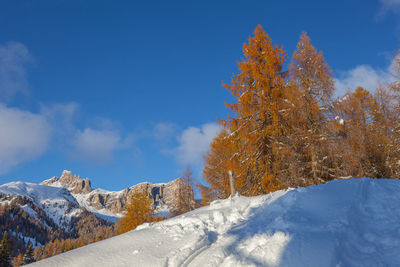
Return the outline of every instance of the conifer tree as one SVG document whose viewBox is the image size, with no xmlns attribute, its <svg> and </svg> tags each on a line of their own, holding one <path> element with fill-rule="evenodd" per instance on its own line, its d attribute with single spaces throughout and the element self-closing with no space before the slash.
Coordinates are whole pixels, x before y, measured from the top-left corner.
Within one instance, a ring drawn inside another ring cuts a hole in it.
<svg viewBox="0 0 400 267">
<path fill-rule="evenodd" d="M 10 252 L 8 244 L 8 235 L 7 231 L 5 231 L 2 238 L 0 245 L 0 267 L 11 267 L 10 258 Z"/>
<path fill-rule="evenodd" d="M 397 143 L 396 133 L 394 133 L 395 126 L 398 119 L 395 110 L 395 102 L 393 96 L 386 88 L 382 87 L 383 88 L 377 88 L 373 96 L 374 102 L 371 108 L 371 120 L 369 123 L 369 129 L 367 137 L 368 142 L 367 149 L 370 164 L 369 177 L 382 178 L 395 178 L 399 168 L 398 162 L 399 162 L 399 150 L 394 150 L 393 144 Z"/>
<path fill-rule="evenodd" d="M 179 182 L 179 186 L 178 190 L 175 191 L 176 195 L 175 197 L 176 201 L 176 205 L 171 212 L 173 216 L 176 216 L 190 211 L 194 209 L 195 207 L 194 194 L 193 190 L 194 186 L 194 180 L 192 170 L 188 166 L 183 173 L 183 174 Z"/>
<path fill-rule="evenodd" d="M 228 170 L 232 170 L 236 173 L 240 172 L 240 167 L 237 161 L 240 149 L 235 139 L 230 137 L 226 130 L 222 130 L 213 140 L 210 145 L 210 150 L 204 156 L 204 160 L 203 177 L 210 187 L 199 185 L 200 190 L 203 195 L 203 199 L 207 198 L 209 203 L 211 199 L 221 199 L 229 197 L 230 193 Z M 239 193 L 247 190 L 242 183 L 239 185 L 239 180 L 235 186 Z"/>
<path fill-rule="evenodd" d="M 124 233 L 134 229 L 138 226 L 144 223 L 149 222 L 153 222 L 161 220 L 161 218 L 155 215 L 154 210 L 153 204 L 146 191 L 137 191 L 130 196 L 128 204 L 126 206 L 125 215 L 118 223 L 120 233 Z"/>
<path fill-rule="evenodd" d="M 400 178 L 400 165 L 398 164 L 400 161 L 400 49 L 395 56 L 393 61 L 392 68 L 394 81 L 388 85 L 389 93 L 383 88 L 379 88 L 376 93 L 378 99 L 383 101 L 379 101 L 380 107 L 381 112 L 383 116 L 388 114 L 388 111 L 391 107 L 391 117 L 386 119 L 393 123 L 391 123 L 391 136 L 390 143 L 388 147 L 388 166 L 391 171 L 391 176 L 394 178 Z M 389 97 L 391 101 L 387 101 Z"/>
<path fill-rule="evenodd" d="M 321 178 L 327 174 L 324 171 L 322 157 L 323 159 L 321 148 L 325 146 L 324 142 L 327 138 L 326 123 L 326 118 L 323 109 L 329 103 L 334 90 L 334 83 L 331 71 L 324 59 L 322 52 L 318 52 L 316 48 L 312 45 L 309 37 L 303 31 L 296 49 L 292 57 L 292 61 L 289 67 L 290 77 L 291 84 L 299 89 L 301 96 L 296 104 L 300 109 L 301 114 L 297 137 L 301 139 L 303 158 L 304 162 L 305 177 L 313 179 L 312 183 L 318 183 Z"/>
<path fill-rule="evenodd" d="M 376 111 L 376 103 L 375 99 L 368 91 L 361 87 L 357 87 L 353 93 L 347 93 L 336 107 L 338 113 L 337 122 L 337 128 L 340 132 L 338 142 L 341 147 L 340 155 L 342 156 L 341 168 L 343 172 L 342 175 L 353 177 L 369 176 L 374 177 L 371 172 L 376 167 L 372 159 L 372 154 L 377 153 L 372 151 L 372 148 L 376 141 L 371 134 L 374 119 L 374 115 Z"/>
<path fill-rule="evenodd" d="M 33 248 L 32 243 L 29 243 L 27 248 L 23 257 L 23 263 L 24 265 L 27 264 L 34 262 L 35 262 L 35 259 L 33 255 Z"/>
<path fill-rule="evenodd" d="M 286 57 L 284 49 L 273 44 L 270 38 L 258 24 L 252 37 L 243 46 L 244 59 L 239 64 L 240 74 L 234 74 L 230 84 L 223 84 L 231 93 L 237 102 L 225 105 L 234 113 L 234 116 L 228 116 L 227 120 L 220 120 L 221 124 L 230 132 L 229 138 L 241 147 L 238 157 L 241 167 L 235 174 L 236 180 L 245 185 L 246 191 L 241 193 L 248 195 L 255 195 L 280 189 L 282 185 L 278 178 L 280 166 L 283 162 L 282 153 L 287 148 L 284 139 L 290 129 L 287 124 L 288 119 L 291 109 L 291 104 L 288 100 L 287 74 L 281 69 Z"/>
</svg>

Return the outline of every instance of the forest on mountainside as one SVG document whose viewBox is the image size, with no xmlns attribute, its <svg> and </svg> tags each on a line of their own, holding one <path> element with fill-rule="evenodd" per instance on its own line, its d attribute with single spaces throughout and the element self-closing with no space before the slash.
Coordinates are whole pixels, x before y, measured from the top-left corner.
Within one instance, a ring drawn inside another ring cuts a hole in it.
<svg viewBox="0 0 400 267">
<path fill-rule="evenodd" d="M 67 231 L 59 226 L 50 218 L 46 214 L 43 210 L 36 205 L 30 199 L 21 196 L 11 197 L 0 195 L 0 200 L 10 201 L 0 206 L 0 227 L 1 237 L 2 239 L 7 231 L 7 242 L 8 248 L 7 256 L 13 266 L 18 266 L 23 262 L 24 256 L 27 252 L 30 244 L 32 256 L 35 260 L 39 260 L 48 257 L 94 242 L 108 238 L 116 234 L 115 228 L 113 224 L 100 219 L 86 211 L 84 216 L 79 218 L 73 219 L 72 225 L 74 225 L 73 229 Z M 42 220 L 32 216 L 25 210 L 28 208 L 32 209 Z"/>
</svg>

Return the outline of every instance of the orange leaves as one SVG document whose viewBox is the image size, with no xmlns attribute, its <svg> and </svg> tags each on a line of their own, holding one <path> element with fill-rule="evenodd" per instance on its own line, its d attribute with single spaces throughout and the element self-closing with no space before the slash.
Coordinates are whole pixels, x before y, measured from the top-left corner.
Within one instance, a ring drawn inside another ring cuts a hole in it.
<svg viewBox="0 0 400 267">
<path fill-rule="evenodd" d="M 291 106 L 288 101 L 289 95 L 289 90 L 286 73 L 282 71 L 282 66 L 286 59 L 286 53 L 283 48 L 272 44 L 272 41 L 259 24 L 254 32 L 253 36 L 243 46 L 244 59 L 238 63 L 240 72 L 232 77 L 231 84 L 224 84 L 225 88 L 236 98 L 237 102 L 226 105 L 235 113 L 235 117 L 229 117 L 225 120 L 221 120 L 221 124 L 226 128 L 228 133 L 224 140 L 219 140 L 220 143 L 230 142 L 229 147 L 235 148 L 235 161 L 229 160 L 224 164 L 235 172 L 238 190 L 241 194 L 256 195 L 266 192 L 261 185 L 261 181 L 266 174 L 274 176 L 277 169 L 273 166 L 278 164 L 273 154 L 279 152 L 273 149 L 280 141 L 281 137 L 289 131 L 286 124 Z M 227 181 L 227 169 L 225 169 L 224 180 L 225 184 Z M 209 171 L 206 167 L 205 176 L 209 175 Z M 206 161 L 210 163 L 211 153 Z"/>
<path fill-rule="evenodd" d="M 289 67 L 290 75 L 292 83 L 296 84 L 301 91 L 306 95 L 308 101 L 316 101 L 323 104 L 326 104 L 333 94 L 334 88 L 334 82 L 332 76 L 332 72 L 326 63 L 322 54 L 322 52 L 318 52 L 315 47 L 311 43 L 310 39 L 304 31 L 301 36 L 296 50 L 293 54 L 291 63 Z"/>
<path fill-rule="evenodd" d="M 134 229 L 138 226 L 146 222 L 150 222 L 159 221 L 160 219 L 159 217 L 155 216 L 152 202 L 145 191 L 141 192 L 134 192 L 131 196 L 129 202 L 126 206 L 126 214 L 118 223 L 120 233 L 124 233 Z"/>
<path fill-rule="evenodd" d="M 228 172 L 228 170 L 236 171 L 236 164 L 237 154 L 235 154 L 238 150 L 235 145 L 230 138 L 230 135 L 226 131 L 222 131 L 213 141 L 210 146 L 210 150 L 204 157 L 205 165 L 203 170 L 203 174 L 206 181 L 211 185 L 212 191 L 208 190 L 203 187 L 201 191 L 206 195 L 209 196 L 213 195 L 213 197 L 218 198 L 227 198 L 230 194 Z"/>
<path fill-rule="evenodd" d="M 368 173 L 376 177 L 389 176 L 388 167 L 399 166 L 400 152 L 400 141 L 394 142 L 390 138 L 400 140 L 400 104 L 394 108 L 388 103 L 394 100 L 383 90 L 377 90 L 377 100 L 366 90 L 358 88 L 345 99 L 333 103 L 334 83 L 332 73 L 321 52 L 314 47 L 306 33 L 302 34 L 287 72 L 283 68 L 286 58 L 286 53 L 283 48 L 273 44 L 271 39 L 263 30 L 261 26 L 257 26 L 253 34 L 243 46 L 243 59 L 238 63 L 239 73 L 232 76 L 231 82 L 222 84 L 235 97 L 235 102 L 225 105 L 235 114 L 219 121 L 226 130 L 212 142 L 210 151 L 205 157 L 204 177 L 210 185 L 205 195 L 218 198 L 229 196 L 228 170 L 234 171 L 236 190 L 243 195 L 257 195 L 288 187 L 303 186 L 320 183 L 341 176 L 359 176 Z M 400 103 L 400 83 L 398 80 L 391 85 L 392 94 L 397 96 L 397 103 Z M 400 53 L 394 60 L 400 77 Z"/>
</svg>

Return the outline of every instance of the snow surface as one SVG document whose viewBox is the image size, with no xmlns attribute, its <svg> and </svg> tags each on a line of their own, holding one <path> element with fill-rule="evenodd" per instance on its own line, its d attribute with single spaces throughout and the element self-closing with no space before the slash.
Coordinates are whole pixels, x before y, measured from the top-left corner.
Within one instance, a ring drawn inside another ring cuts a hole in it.
<svg viewBox="0 0 400 267">
<path fill-rule="evenodd" d="M 249 198 L 239 196 L 224 200 L 214 201 L 211 205 L 159 223 L 141 225 L 136 230 L 37 262 L 32 266 L 400 266 L 400 180 L 376 180 L 363 178 L 359 179 L 337 180 L 326 184 L 291 190 L 278 191 L 267 195 Z"/>
<path fill-rule="evenodd" d="M 72 217 L 80 216 L 79 215 L 83 210 L 71 208 L 70 210 L 69 203 L 78 204 L 74 198 L 67 189 L 24 182 L 11 182 L 0 186 L 0 194 L 16 196 L 24 196 L 32 200 L 37 205 L 42 208 L 49 218 L 50 218 L 58 225 L 67 230 Z M 36 212 L 26 205 L 21 206 L 29 215 L 37 218 Z"/>
<path fill-rule="evenodd" d="M 88 199 L 95 193 L 110 194 L 115 194 L 117 195 L 121 193 L 118 191 L 116 192 L 108 191 L 101 189 L 97 189 L 87 194 L 80 193 L 78 194 L 72 194 L 75 199 L 79 204 L 82 207 L 94 214 L 98 217 L 107 220 L 111 222 L 115 222 L 119 220 L 123 215 L 118 213 L 113 213 L 104 207 L 101 209 L 97 209 L 94 207 L 88 204 L 89 203 Z"/>
</svg>

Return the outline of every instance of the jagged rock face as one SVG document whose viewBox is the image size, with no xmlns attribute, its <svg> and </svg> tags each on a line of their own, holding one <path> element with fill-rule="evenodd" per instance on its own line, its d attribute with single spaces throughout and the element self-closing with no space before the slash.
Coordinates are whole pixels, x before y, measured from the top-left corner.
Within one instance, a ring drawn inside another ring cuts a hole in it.
<svg viewBox="0 0 400 267">
<path fill-rule="evenodd" d="M 193 209 L 195 205 L 192 188 L 190 188 L 183 182 L 181 178 L 176 179 L 168 183 L 163 183 L 155 184 L 147 182 L 138 184 L 120 191 L 109 191 L 98 189 L 92 190 L 89 178 L 83 179 L 74 175 L 69 171 L 63 171 L 61 178 L 55 177 L 44 181 L 40 184 L 50 186 L 63 187 L 69 190 L 77 199 L 80 204 L 90 208 L 90 210 L 104 214 L 104 209 L 110 215 L 119 217 L 123 215 L 123 212 L 131 194 L 136 191 L 146 191 L 149 197 L 153 202 L 154 208 L 159 208 L 166 207 L 171 210 L 177 205 L 180 192 L 184 190 L 189 190 L 192 201 Z"/>
<path fill-rule="evenodd" d="M 193 196 L 193 192 L 191 188 L 187 188 L 187 185 L 179 178 L 168 183 L 157 184 L 149 183 L 143 183 L 130 187 L 118 192 L 97 192 L 96 190 L 92 191 L 87 199 L 87 205 L 91 206 L 99 210 L 104 208 L 115 214 L 120 214 L 123 212 L 131 194 L 137 191 L 146 191 L 149 197 L 153 202 L 154 207 L 166 206 L 172 209 L 177 203 L 178 194 L 182 190 L 189 190 L 191 193 L 192 204 L 194 209 L 195 203 Z"/>
<path fill-rule="evenodd" d="M 93 207 L 98 210 L 104 209 L 104 208 L 110 211 L 111 213 L 116 214 L 121 214 L 124 209 L 126 202 L 128 198 L 128 190 L 124 190 L 122 194 L 118 194 L 118 192 L 101 193 L 94 191 L 91 192 L 86 201 L 87 205 Z"/>
<path fill-rule="evenodd" d="M 91 186 L 91 182 L 89 178 L 83 179 L 81 179 L 79 175 L 77 178 L 74 174 L 73 176 L 71 171 L 64 170 L 60 178 L 54 177 L 48 180 L 46 180 L 39 184 L 51 186 L 58 186 L 63 187 L 69 190 L 71 193 L 76 194 L 82 193 L 85 194 L 90 193 L 92 190 Z"/>
</svg>

